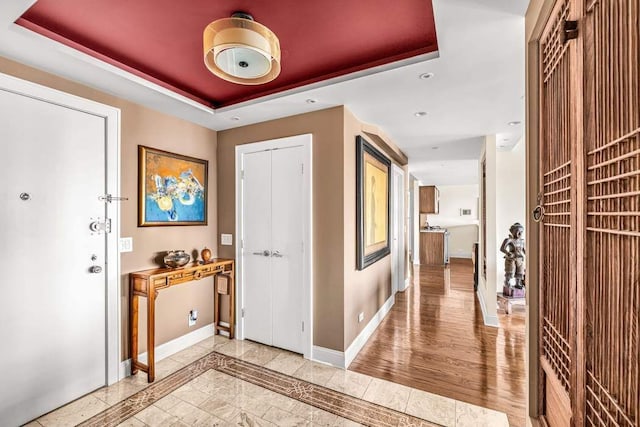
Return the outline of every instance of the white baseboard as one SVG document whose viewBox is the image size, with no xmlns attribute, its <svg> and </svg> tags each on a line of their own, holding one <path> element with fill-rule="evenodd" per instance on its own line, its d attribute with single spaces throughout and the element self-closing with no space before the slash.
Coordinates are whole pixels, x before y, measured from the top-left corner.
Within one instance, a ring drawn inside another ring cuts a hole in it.
<svg viewBox="0 0 640 427">
<path fill-rule="evenodd" d="M 357 355 L 395 303 L 395 296 L 391 296 L 382 306 L 348 348 L 345 352 L 338 351 L 317 346 L 313 346 L 312 360 L 339 368 L 346 369 Z"/>
<path fill-rule="evenodd" d="M 481 307 L 483 318 L 484 324 L 488 326 L 495 327 L 499 327 L 499 321 L 497 316 L 489 316 L 487 312 L 486 305 L 484 298 L 482 293 L 478 290 L 476 291 L 477 297 Z"/>
<path fill-rule="evenodd" d="M 395 297 L 393 294 L 383 305 L 347 349 L 344 354 L 344 368 L 346 369 L 364 346 L 378 326 L 394 305 L 395 301 Z"/>
<path fill-rule="evenodd" d="M 336 367 L 344 369 L 346 364 L 344 363 L 345 357 L 343 352 L 339 351 L 318 346 L 313 346 L 312 355 L 312 360 L 318 362 L 330 365 Z"/>
<path fill-rule="evenodd" d="M 457 258 L 472 259 L 472 254 L 470 253 L 457 253 L 452 255 L 450 252 L 450 258 Z"/>
<path fill-rule="evenodd" d="M 172 355 L 214 335 L 214 325 L 212 323 L 198 329 L 156 347 L 155 352 L 155 361 L 157 362 Z M 126 360 L 121 362 L 119 372 L 119 378 L 122 379 L 131 374 L 131 359 Z M 138 355 L 138 360 L 143 363 L 147 364 L 147 352 Z"/>
</svg>

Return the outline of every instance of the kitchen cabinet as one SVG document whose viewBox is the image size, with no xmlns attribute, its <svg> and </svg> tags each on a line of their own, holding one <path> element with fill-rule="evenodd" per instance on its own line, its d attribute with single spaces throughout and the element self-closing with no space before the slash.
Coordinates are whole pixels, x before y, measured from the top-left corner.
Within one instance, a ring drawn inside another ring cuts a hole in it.
<svg viewBox="0 0 640 427">
<path fill-rule="evenodd" d="M 439 213 L 439 189 L 435 186 L 421 186 L 419 189 L 419 201 L 420 213 L 428 213 L 435 214 Z"/>
<path fill-rule="evenodd" d="M 435 231 L 421 230 L 420 235 L 420 265 L 438 265 L 440 266 L 448 264 L 449 260 L 448 253 L 448 237 L 449 233 L 445 231 Z"/>
</svg>

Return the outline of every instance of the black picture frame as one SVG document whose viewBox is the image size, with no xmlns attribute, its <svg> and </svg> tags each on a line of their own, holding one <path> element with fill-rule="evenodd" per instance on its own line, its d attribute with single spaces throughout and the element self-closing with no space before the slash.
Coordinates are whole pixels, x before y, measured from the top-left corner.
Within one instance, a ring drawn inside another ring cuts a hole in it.
<svg viewBox="0 0 640 427">
<path fill-rule="evenodd" d="M 391 161 L 362 136 L 356 136 L 356 262 L 358 271 L 364 269 L 390 254 L 390 212 L 391 166 Z M 375 179 L 376 175 L 383 182 L 386 187 L 385 191 L 376 184 Z M 381 224 L 376 223 L 376 217 L 379 221 L 381 216 L 385 218 Z M 371 210 L 368 214 L 364 211 L 367 207 Z M 379 205 L 381 201 L 382 198 L 383 206 Z M 370 233 L 368 238 L 366 232 Z"/>
</svg>

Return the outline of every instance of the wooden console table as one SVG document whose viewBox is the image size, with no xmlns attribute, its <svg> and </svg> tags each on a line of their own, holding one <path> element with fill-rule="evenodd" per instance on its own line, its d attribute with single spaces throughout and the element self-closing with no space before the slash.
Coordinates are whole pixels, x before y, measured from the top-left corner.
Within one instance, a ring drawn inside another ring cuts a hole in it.
<svg viewBox="0 0 640 427">
<path fill-rule="evenodd" d="M 139 369 L 148 374 L 148 382 L 153 382 L 155 378 L 155 301 L 160 290 L 208 277 L 214 276 L 214 308 L 215 318 L 214 329 L 216 334 L 221 330 L 229 332 L 229 337 L 233 338 L 235 317 L 234 310 L 234 260 L 217 258 L 205 264 L 192 264 L 178 269 L 164 268 L 158 268 L 130 273 L 130 296 L 129 313 L 131 364 L 131 373 L 135 374 Z M 140 297 L 147 297 L 147 365 L 138 361 L 138 313 Z M 230 295 L 229 327 L 219 326 L 219 293 Z M 227 280 L 224 285 L 217 280 L 223 276 Z"/>
</svg>

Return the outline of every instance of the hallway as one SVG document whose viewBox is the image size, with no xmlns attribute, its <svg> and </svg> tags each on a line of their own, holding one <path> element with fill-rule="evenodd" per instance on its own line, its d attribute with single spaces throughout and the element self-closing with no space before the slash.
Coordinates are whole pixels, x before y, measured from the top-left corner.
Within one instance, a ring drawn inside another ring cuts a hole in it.
<svg viewBox="0 0 640 427">
<path fill-rule="evenodd" d="M 511 426 L 525 426 L 525 313 L 522 308 L 514 310 L 514 314 L 507 316 L 499 311 L 500 329 L 483 325 L 481 308 L 473 291 L 473 276 L 471 260 L 452 258 L 450 268 L 436 267 L 415 267 L 412 287 L 396 295 L 396 301 L 393 308 L 349 368 L 354 371 L 462 401 L 506 412 Z"/>
</svg>

